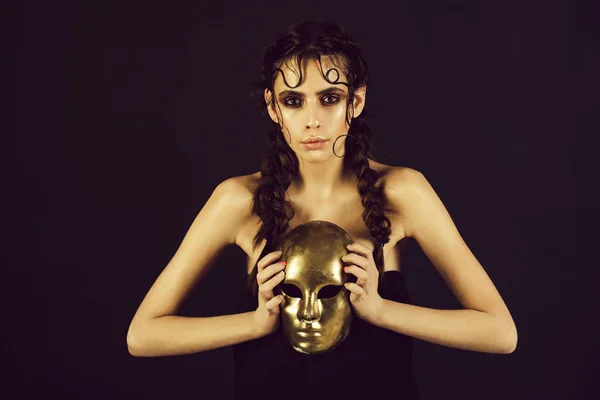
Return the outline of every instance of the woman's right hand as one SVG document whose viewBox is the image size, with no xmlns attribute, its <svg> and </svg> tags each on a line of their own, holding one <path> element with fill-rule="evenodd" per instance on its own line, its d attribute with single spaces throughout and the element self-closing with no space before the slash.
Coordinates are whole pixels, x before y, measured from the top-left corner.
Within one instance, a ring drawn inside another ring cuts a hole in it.
<svg viewBox="0 0 600 400">
<path fill-rule="evenodd" d="M 274 296 L 273 289 L 284 280 L 285 274 L 283 271 L 285 268 L 285 262 L 274 262 L 281 257 L 282 251 L 276 251 L 268 254 L 258 261 L 257 268 L 258 298 L 258 305 L 254 315 L 255 328 L 263 335 L 267 335 L 275 332 L 279 325 L 279 305 L 283 300 L 283 295 Z"/>
</svg>

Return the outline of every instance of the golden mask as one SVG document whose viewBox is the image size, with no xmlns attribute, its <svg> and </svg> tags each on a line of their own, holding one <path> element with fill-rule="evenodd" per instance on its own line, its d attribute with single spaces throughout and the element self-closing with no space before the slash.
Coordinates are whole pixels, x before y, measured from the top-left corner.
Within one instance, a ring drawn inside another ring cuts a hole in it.
<svg viewBox="0 0 600 400">
<path fill-rule="evenodd" d="M 347 282 L 355 282 L 356 278 L 343 271 L 344 263 L 340 258 L 349 253 L 346 246 L 354 241 L 340 226 L 324 221 L 311 221 L 293 228 L 283 239 L 278 249 L 282 251 L 281 260 L 286 261 L 285 280 L 278 286 L 284 299 L 280 305 L 281 326 L 288 340 L 296 351 L 306 354 L 318 354 L 332 350 L 344 341 L 350 331 L 353 315 L 351 304 L 349 298 L 350 292 L 343 285 Z"/>
</svg>

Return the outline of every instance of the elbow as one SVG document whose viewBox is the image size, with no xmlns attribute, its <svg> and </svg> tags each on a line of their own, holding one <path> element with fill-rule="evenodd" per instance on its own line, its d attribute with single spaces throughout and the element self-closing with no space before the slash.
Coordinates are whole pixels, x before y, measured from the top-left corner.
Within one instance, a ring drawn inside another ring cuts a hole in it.
<svg viewBox="0 0 600 400">
<path fill-rule="evenodd" d="M 127 346 L 129 354 L 135 357 L 140 357 L 141 355 L 141 353 L 138 348 L 134 345 L 128 339 L 127 344 Z"/>
<path fill-rule="evenodd" d="M 132 328 L 132 326 L 130 326 L 127 333 L 126 341 L 129 354 L 135 357 L 140 357 L 144 356 L 142 348 L 141 343 L 137 334 Z"/>
<path fill-rule="evenodd" d="M 513 327 L 509 330 L 509 334 L 505 335 L 505 339 L 504 343 L 505 343 L 503 354 L 511 354 L 516 350 L 518 342 L 518 335 L 516 327 L 513 324 Z"/>
</svg>

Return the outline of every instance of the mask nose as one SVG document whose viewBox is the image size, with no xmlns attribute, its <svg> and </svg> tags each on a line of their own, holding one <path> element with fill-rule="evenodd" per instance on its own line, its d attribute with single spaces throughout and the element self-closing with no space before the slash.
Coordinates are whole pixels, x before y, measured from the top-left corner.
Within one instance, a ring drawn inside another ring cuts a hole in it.
<svg viewBox="0 0 600 400">
<path fill-rule="evenodd" d="M 310 323 L 314 322 L 319 320 L 321 316 L 321 312 L 318 301 L 316 292 L 308 292 L 300 302 L 300 308 L 298 314 L 298 319 L 303 322 Z"/>
</svg>

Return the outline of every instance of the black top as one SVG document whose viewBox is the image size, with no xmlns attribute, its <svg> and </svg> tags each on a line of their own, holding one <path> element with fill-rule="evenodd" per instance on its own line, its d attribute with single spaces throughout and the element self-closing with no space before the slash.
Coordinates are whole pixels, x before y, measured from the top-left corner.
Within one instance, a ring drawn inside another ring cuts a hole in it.
<svg viewBox="0 0 600 400">
<path fill-rule="evenodd" d="M 314 400 L 322 398 L 359 399 L 380 398 L 376 396 L 398 399 L 420 399 L 412 368 L 413 338 L 393 331 L 377 327 L 355 316 L 349 334 L 339 346 L 327 353 L 312 355 L 303 354 L 294 350 L 285 336 L 281 327 L 274 333 L 255 340 L 243 342 L 233 346 L 235 369 L 234 385 L 235 399 L 269 398 Z M 378 290 L 382 298 L 404 303 L 411 304 L 406 288 L 403 274 L 399 271 L 385 271 Z M 259 301 L 248 289 L 243 288 L 237 308 L 238 313 L 254 311 Z M 289 383 L 286 376 L 295 377 Z"/>
</svg>

